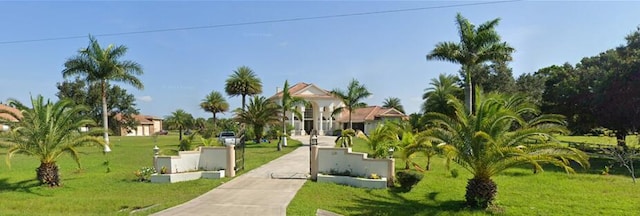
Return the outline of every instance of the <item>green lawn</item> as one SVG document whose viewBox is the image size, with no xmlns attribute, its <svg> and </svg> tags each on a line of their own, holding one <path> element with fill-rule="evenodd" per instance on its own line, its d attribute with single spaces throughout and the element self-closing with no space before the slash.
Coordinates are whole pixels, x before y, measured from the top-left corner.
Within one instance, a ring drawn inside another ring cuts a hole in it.
<svg viewBox="0 0 640 216">
<path fill-rule="evenodd" d="M 600 175 L 601 169 L 608 163 L 600 159 L 593 159 L 591 169 L 585 170 L 577 167 L 578 174 L 567 174 L 552 167 L 545 168 L 545 172 L 535 174 L 527 167 L 511 169 L 493 178 L 498 185 L 497 208 L 490 211 L 473 211 L 464 207 L 465 182 L 473 176 L 455 163 L 451 168 L 459 170 L 460 176 L 454 179 L 444 166 L 444 158 L 438 157 L 433 161 L 432 170 L 425 173 L 424 179 L 410 192 L 403 192 L 393 188 L 386 190 L 370 190 L 326 183 L 307 182 L 292 201 L 286 211 L 291 215 L 312 215 L 319 208 L 345 215 L 489 215 L 497 212 L 506 215 L 636 215 L 640 210 L 640 185 L 634 184 L 624 168 L 615 166 L 609 175 Z M 353 151 L 368 151 L 368 147 L 361 141 L 356 140 Z M 404 164 L 402 160 L 396 158 L 396 170 L 402 169 Z M 424 157 L 418 157 L 417 161 L 422 165 L 426 161 Z M 640 168 L 640 163 L 635 164 Z"/>
<path fill-rule="evenodd" d="M 557 139 L 564 142 L 576 142 L 581 143 L 600 144 L 613 145 L 617 145 L 617 142 L 615 137 L 603 136 L 558 136 Z M 636 135 L 631 135 L 626 137 L 626 142 L 628 146 L 637 146 L 638 144 L 638 136 Z"/>
<path fill-rule="evenodd" d="M 134 171 L 144 166 L 152 166 L 153 147 L 155 143 L 151 137 L 112 137 L 112 151 L 109 156 L 111 172 L 106 174 L 106 168 L 103 164 L 105 157 L 98 147 L 83 147 L 81 157 L 82 169 L 78 170 L 75 164 L 66 154 L 58 160 L 63 186 L 59 188 L 51 188 L 38 186 L 35 176 L 35 169 L 39 164 L 36 158 L 17 154 L 11 161 L 11 169 L 4 163 L 0 163 L 0 215 L 128 215 L 134 209 L 149 207 L 149 209 L 137 214 L 147 214 L 159 211 L 192 199 L 229 180 L 229 178 L 217 180 L 202 179 L 193 181 L 170 184 L 156 184 L 135 182 Z M 276 151 L 276 143 L 247 144 L 245 170 L 238 174 L 244 173 L 295 149 L 302 145 L 296 141 L 291 141 L 289 146 L 281 152 Z M 157 144 L 161 149 L 177 149 L 178 139 L 176 135 L 158 137 Z M 6 158 L 6 149 L 0 148 L 0 158 Z"/>
</svg>

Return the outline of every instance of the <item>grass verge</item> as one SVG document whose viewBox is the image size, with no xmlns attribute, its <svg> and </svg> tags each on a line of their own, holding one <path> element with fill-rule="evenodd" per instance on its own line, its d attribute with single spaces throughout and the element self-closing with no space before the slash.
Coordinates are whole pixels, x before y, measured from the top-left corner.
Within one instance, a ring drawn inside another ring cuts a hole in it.
<svg viewBox="0 0 640 216">
<path fill-rule="evenodd" d="M 193 181 L 168 184 L 156 184 L 136 182 L 134 172 L 144 166 L 152 166 L 153 146 L 157 144 L 162 149 L 177 149 L 178 139 L 177 135 L 159 136 L 156 141 L 151 137 L 112 137 L 112 151 L 108 156 L 110 163 L 111 172 L 106 173 L 106 166 L 102 163 L 108 158 L 101 152 L 101 148 L 91 147 L 81 147 L 81 158 L 82 168 L 78 169 L 74 162 L 67 155 L 63 155 L 57 162 L 59 166 L 63 186 L 59 188 L 51 188 L 40 186 L 35 178 L 35 168 L 39 166 L 39 162 L 36 158 L 17 154 L 11 161 L 11 169 L 3 163 L 0 164 L 0 215 L 128 215 L 133 211 L 145 208 L 148 209 L 135 213 L 143 215 L 159 211 L 180 204 L 196 197 L 231 179 L 227 178 L 215 180 L 203 179 Z M 277 151 L 275 142 L 258 144 L 252 143 L 247 143 L 245 170 L 237 174 L 241 174 L 294 150 L 302 144 L 292 140 L 289 146 L 282 151 Z M 0 157 L 6 157 L 6 149 L 0 148 Z"/>
</svg>

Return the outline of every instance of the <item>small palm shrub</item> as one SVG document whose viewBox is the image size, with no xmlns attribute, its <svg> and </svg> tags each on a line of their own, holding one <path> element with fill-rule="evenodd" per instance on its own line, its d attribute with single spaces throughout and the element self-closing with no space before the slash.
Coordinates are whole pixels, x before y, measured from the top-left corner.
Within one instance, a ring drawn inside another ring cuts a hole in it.
<svg viewBox="0 0 640 216">
<path fill-rule="evenodd" d="M 424 176 L 420 173 L 413 171 L 400 171 L 396 173 L 396 178 L 397 180 L 400 184 L 401 188 L 408 191 L 409 190 L 415 186 L 423 177 Z"/>
<path fill-rule="evenodd" d="M 140 169 L 135 171 L 134 174 L 136 177 L 136 181 L 143 182 L 151 181 L 150 180 L 150 178 L 152 174 L 156 173 L 156 171 L 154 167 L 143 167 Z"/>
</svg>

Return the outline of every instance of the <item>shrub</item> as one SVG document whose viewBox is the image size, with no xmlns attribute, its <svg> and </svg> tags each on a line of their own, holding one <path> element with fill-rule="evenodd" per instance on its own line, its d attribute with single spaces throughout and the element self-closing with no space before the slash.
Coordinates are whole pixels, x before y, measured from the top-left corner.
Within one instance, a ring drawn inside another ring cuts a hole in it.
<svg viewBox="0 0 640 216">
<path fill-rule="evenodd" d="M 335 129 L 333 132 L 333 136 L 338 136 L 342 135 L 342 129 Z"/>
<path fill-rule="evenodd" d="M 402 188 L 408 191 L 409 190 L 417 184 L 423 177 L 423 175 L 417 172 L 413 171 L 400 171 L 396 173 L 396 176 L 397 180 L 400 184 L 401 188 Z"/>
<path fill-rule="evenodd" d="M 136 177 L 136 181 L 142 182 L 146 182 L 151 180 L 150 179 L 151 174 L 156 173 L 156 172 L 155 168 L 151 167 L 143 167 L 140 169 L 135 171 L 134 173 Z"/>
</svg>

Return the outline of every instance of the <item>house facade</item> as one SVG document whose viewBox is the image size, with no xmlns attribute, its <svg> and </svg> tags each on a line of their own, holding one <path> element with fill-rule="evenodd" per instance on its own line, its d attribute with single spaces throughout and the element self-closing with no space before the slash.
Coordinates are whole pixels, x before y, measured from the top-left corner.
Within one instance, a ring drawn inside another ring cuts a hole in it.
<svg viewBox="0 0 640 216">
<path fill-rule="evenodd" d="M 148 115 L 134 115 L 132 116 L 138 124 L 131 128 L 127 127 L 120 127 L 120 135 L 125 136 L 150 136 L 162 130 L 163 119 L 156 117 Z M 120 120 L 119 116 L 116 116 L 116 119 Z"/>
<path fill-rule="evenodd" d="M 13 107 L 8 106 L 4 104 L 0 104 L 0 110 L 1 110 L 12 113 L 19 117 L 20 118 L 22 118 L 22 116 L 21 112 L 17 109 Z M 0 113 L 0 119 L 4 120 L 5 121 L 9 121 L 16 122 L 20 120 L 15 118 L 11 115 L 6 113 Z M 0 122 L 0 131 L 6 131 L 10 130 L 10 127 L 8 125 L 2 124 Z"/>
<path fill-rule="evenodd" d="M 298 135 L 305 135 L 309 134 L 311 130 L 316 129 L 321 135 L 333 135 L 333 131 L 337 129 L 344 129 L 348 127 L 348 111 L 344 110 L 338 114 L 332 116 L 334 110 L 345 106 L 343 102 L 328 91 L 310 83 L 297 83 L 289 88 L 289 92 L 292 97 L 297 97 L 302 98 L 309 103 L 306 105 L 298 105 L 295 107 L 302 115 L 300 120 L 291 112 L 286 113 L 286 120 L 293 126 L 294 130 L 291 134 Z M 353 128 L 362 131 L 367 134 L 380 122 L 391 119 L 407 119 L 406 115 L 394 109 L 388 109 L 377 106 L 355 109 L 352 116 Z M 281 103 L 282 93 L 280 89 L 277 89 L 276 94 L 268 98 L 279 104 Z"/>
</svg>

